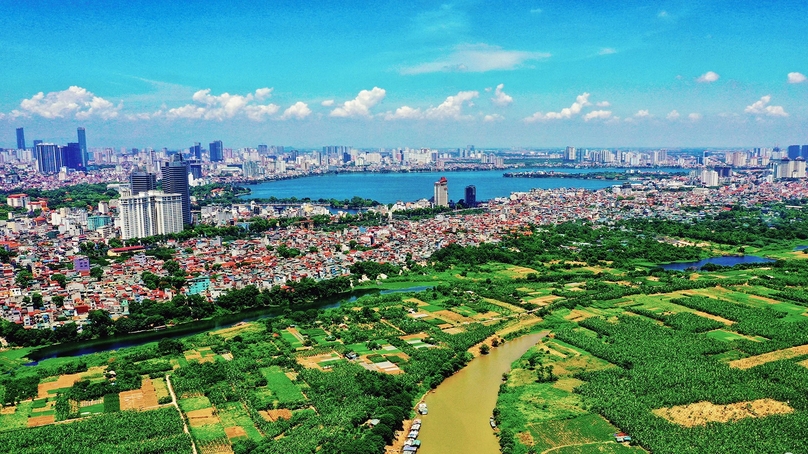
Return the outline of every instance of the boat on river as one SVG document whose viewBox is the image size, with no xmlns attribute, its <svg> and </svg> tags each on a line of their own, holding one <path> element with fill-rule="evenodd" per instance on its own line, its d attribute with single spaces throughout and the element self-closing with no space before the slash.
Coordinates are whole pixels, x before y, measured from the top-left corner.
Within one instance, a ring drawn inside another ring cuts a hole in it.
<svg viewBox="0 0 808 454">
<path fill-rule="evenodd" d="M 418 413 L 422 415 L 424 415 L 428 414 L 428 409 L 427 404 L 422 402 L 418 406 Z"/>
<path fill-rule="evenodd" d="M 492 415 L 489 419 L 489 422 L 492 429 L 496 429 L 497 427 L 496 422 L 493 416 Z"/>
</svg>

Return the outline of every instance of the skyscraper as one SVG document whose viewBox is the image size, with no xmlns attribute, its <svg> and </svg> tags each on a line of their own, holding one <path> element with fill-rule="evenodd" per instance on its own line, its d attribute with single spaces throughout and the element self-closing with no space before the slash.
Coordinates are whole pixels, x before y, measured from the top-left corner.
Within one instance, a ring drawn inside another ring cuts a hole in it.
<svg viewBox="0 0 808 454">
<path fill-rule="evenodd" d="M 435 182 L 434 187 L 434 206 L 449 207 L 448 186 L 448 181 L 445 177 L 441 177 L 439 181 Z"/>
<path fill-rule="evenodd" d="M 40 173 L 47 174 L 51 174 L 58 173 L 63 165 L 62 158 L 62 153 L 58 145 L 49 143 L 37 143 L 35 150 L 35 157 L 37 161 L 37 168 Z"/>
<path fill-rule="evenodd" d="M 68 143 L 67 147 L 61 147 L 63 166 L 75 170 L 85 169 L 82 158 L 82 154 L 79 143 Z"/>
<path fill-rule="evenodd" d="M 199 142 L 195 142 L 193 146 L 191 147 L 190 148 L 190 157 L 193 159 L 197 160 L 201 160 L 201 145 Z"/>
<path fill-rule="evenodd" d="M 180 194 L 182 198 L 182 214 L 183 224 L 188 225 L 192 224 L 192 219 L 190 209 L 189 179 L 188 181 L 189 169 L 188 162 L 184 161 L 181 154 L 174 154 L 169 162 L 164 164 L 162 168 L 162 174 L 163 178 L 162 182 L 163 190 L 167 193 Z"/>
<path fill-rule="evenodd" d="M 88 156 L 86 141 L 86 133 L 84 127 L 77 127 L 78 141 L 78 145 L 80 149 L 81 166 L 84 170 L 87 168 Z"/>
<path fill-rule="evenodd" d="M 131 174 L 129 179 L 130 183 L 131 194 L 136 195 L 142 192 L 148 192 L 157 188 L 157 182 L 155 174 L 139 170 L 136 170 Z"/>
<path fill-rule="evenodd" d="M 150 191 L 120 198 L 121 235 L 123 240 L 181 232 L 183 228 L 182 215 L 182 196 L 178 194 L 164 193 L 160 191 Z"/>
<path fill-rule="evenodd" d="M 807 160 L 808 160 L 808 145 L 802 145 L 801 150 L 801 157 L 802 157 Z"/>
<path fill-rule="evenodd" d="M 465 188 L 465 196 L 464 200 L 465 206 L 470 207 L 475 207 L 477 202 L 476 197 L 476 188 L 474 185 L 470 185 Z"/>
<path fill-rule="evenodd" d="M 21 150 L 26 148 L 25 143 L 24 132 L 24 128 L 21 127 L 16 129 L 17 149 Z"/>
<path fill-rule="evenodd" d="M 219 162 L 223 160 L 223 145 L 221 140 L 216 140 L 218 141 L 211 142 L 209 147 L 210 161 L 213 162 Z"/>
<path fill-rule="evenodd" d="M 793 160 L 800 156 L 800 146 L 798 145 L 789 145 L 787 151 L 787 155 L 790 160 Z"/>
</svg>

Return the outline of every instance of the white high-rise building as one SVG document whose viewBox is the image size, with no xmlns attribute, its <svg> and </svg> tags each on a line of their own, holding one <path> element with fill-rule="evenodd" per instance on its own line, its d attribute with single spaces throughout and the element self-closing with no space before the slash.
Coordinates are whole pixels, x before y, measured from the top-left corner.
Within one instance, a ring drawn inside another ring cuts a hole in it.
<svg viewBox="0 0 808 454">
<path fill-rule="evenodd" d="M 719 185 L 719 175 L 715 170 L 703 169 L 700 175 L 700 179 L 701 183 L 708 187 L 714 187 Z"/>
<path fill-rule="evenodd" d="M 121 197 L 119 202 L 122 234 L 122 239 L 142 238 L 150 236 L 181 232 L 183 229 L 182 194 L 167 194 L 160 191 L 147 191 L 133 196 Z"/>
<path fill-rule="evenodd" d="M 439 181 L 434 184 L 434 202 L 435 206 L 447 207 L 449 206 L 448 187 L 448 181 L 445 177 L 441 177 Z"/>
</svg>

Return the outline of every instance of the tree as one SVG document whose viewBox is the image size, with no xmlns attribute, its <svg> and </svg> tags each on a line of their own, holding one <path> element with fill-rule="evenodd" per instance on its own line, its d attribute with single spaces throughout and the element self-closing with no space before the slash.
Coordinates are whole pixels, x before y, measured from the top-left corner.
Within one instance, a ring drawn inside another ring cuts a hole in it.
<svg viewBox="0 0 808 454">
<path fill-rule="evenodd" d="M 488 354 L 490 351 L 490 347 L 486 344 L 482 344 L 479 349 L 480 353 L 484 355 Z"/>
<path fill-rule="evenodd" d="M 60 286 L 60 287 L 64 289 L 66 287 L 66 283 L 67 279 L 65 275 L 58 273 L 51 275 L 51 280 L 56 281 Z"/>
<path fill-rule="evenodd" d="M 96 280 L 100 280 L 103 276 L 104 272 L 102 268 L 97 266 L 90 269 L 90 276 Z"/>
<path fill-rule="evenodd" d="M 184 350 L 184 345 L 179 340 L 168 338 L 164 338 L 158 342 L 158 351 L 162 354 L 181 354 Z"/>
<path fill-rule="evenodd" d="M 20 287 L 24 288 L 28 288 L 33 280 L 33 274 L 29 271 L 25 270 L 21 270 L 15 278 L 15 283 Z"/>
</svg>

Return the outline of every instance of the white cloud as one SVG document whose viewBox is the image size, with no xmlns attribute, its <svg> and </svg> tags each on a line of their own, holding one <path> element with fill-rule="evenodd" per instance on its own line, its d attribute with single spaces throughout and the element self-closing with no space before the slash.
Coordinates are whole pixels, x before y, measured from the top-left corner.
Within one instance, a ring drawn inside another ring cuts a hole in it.
<svg viewBox="0 0 808 454">
<path fill-rule="evenodd" d="M 168 109 L 164 116 L 170 119 L 180 118 L 189 119 L 200 119 L 221 121 L 243 115 L 250 120 L 259 121 L 278 112 L 279 106 L 272 104 L 264 105 L 256 102 L 271 96 L 273 88 L 259 88 L 255 92 L 244 95 L 230 94 L 226 92 L 219 95 L 211 95 L 211 89 L 199 90 L 193 94 L 192 99 L 195 104 L 187 104 L 180 107 Z M 162 113 L 155 113 L 155 117 Z"/>
<path fill-rule="evenodd" d="M 771 95 L 765 95 L 755 102 L 745 108 L 744 112 L 757 115 L 763 115 L 781 117 L 787 117 L 788 113 L 784 111 L 783 106 L 775 106 L 769 105 L 771 99 Z"/>
<path fill-rule="evenodd" d="M 78 119 L 87 119 L 97 117 L 106 120 L 117 117 L 122 105 L 115 106 L 112 102 L 95 95 L 84 88 L 76 86 L 71 86 L 66 90 L 55 92 L 50 92 L 46 95 L 41 91 L 29 99 L 22 100 L 20 104 L 21 110 L 15 110 L 9 115 L 13 117 L 37 115 L 48 119 L 61 118 L 72 116 Z"/>
<path fill-rule="evenodd" d="M 634 117 L 639 118 L 643 118 L 650 117 L 650 115 L 649 110 L 639 110 L 638 112 L 634 114 Z"/>
<path fill-rule="evenodd" d="M 403 106 L 398 108 L 395 112 L 388 112 L 384 115 L 385 120 L 410 119 L 418 119 L 422 118 L 422 111 L 418 108 L 412 108 L 408 106 Z"/>
<path fill-rule="evenodd" d="M 711 83 L 717 81 L 720 77 L 718 74 L 712 71 L 709 71 L 697 78 L 697 82 L 702 83 Z"/>
<path fill-rule="evenodd" d="M 533 14 L 538 14 L 542 13 L 542 9 L 538 8 L 537 8 L 529 10 L 531 11 L 529 12 Z"/>
<path fill-rule="evenodd" d="M 486 122 L 493 122 L 505 120 L 503 116 L 499 114 L 489 114 L 484 116 L 483 121 Z"/>
<path fill-rule="evenodd" d="M 677 120 L 679 117 L 680 119 L 680 114 L 677 110 L 673 110 L 665 117 L 669 120 Z"/>
<path fill-rule="evenodd" d="M 356 98 L 352 100 L 344 102 L 343 107 L 338 107 L 331 112 L 329 116 L 336 117 L 370 117 L 369 109 L 376 105 L 385 97 L 386 92 L 383 88 L 375 87 L 371 90 L 364 90 L 360 91 Z"/>
<path fill-rule="evenodd" d="M 464 104 L 472 105 L 471 100 L 479 96 L 479 92 L 475 91 L 461 91 L 456 95 L 448 96 L 445 101 L 438 106 L 428 108 L 424 113 L 426 118 L 433 119 L 459 119 L 464 118 L 462 115 L 462 108 Z"/>
<path fill-rule="evenodd" d="M 505 93 L 504 94 L 503 87 L 504 89 L 504 84 L 497 85 L 495 90 L 494 95 L 491 99 L 494 104 L 501 106 L 506 106 L 512 102 L 513 98 Z"/>
<path fill-rule="evenodd" d="M 804 74 L 797 72 L 792 72 L 788 73 L 788 83 L 795 84 L 804 82 L 808 79 Z"/>
<path fill-rule="evenodd" d="M 598 54 L 601 55 L 609 55 L 617 53 L 617 50 L 613 48 L 604 48 L 600 50 Z"/>
<path fill-rule="evenodd" d="M 407 106 L 400 107 L 394 112 L 387 112 L 384 116 L 385 120 L 414 119 L 435 119 L 439 120 L 448 119 L 470 119 L 470 116 L 462 114 L 462 109 L 464 105 L 469 106 L 473 105 L 472 100 L 480 95 L 478 91 L 461 91 L 456 95 L 448 96 L 441 105 L 430 107 L 423 111 L 419 108 L 414 108 Z"/>
<path fill-rule="evenodd" d="M 663 10 L 661 10 L 657 15 L 658 18 L 666 18 L 670 17 L 669 13 L 667 11 Z"/>
<path fill-rule="evenodd" d="M 611 103 L 607 101 L 603 101 L 596 103 L 596 106 L 599 107 L 610 107 L 611 105 Z"/>
<path fill-rule="evenodd" d="M 438 72 L 452 72 L 456 71 L 483 72 L 498 70 L 511 70 L 519 68 L 526 62 L 549 58 L 549 53 L 509 50 L 502 49 L 501 47 L 484 44 L 465 44 L 455 47 L 454 51 L 444 58 L 430 62 L 402 69 L 403 74 L 411 75 Z"/>
<path fill-rule="evenodd" d="M 690 113 L 688 116 L 689 119 L 694 122 L 700 120 L 702 117 L 703 116 L 699 113 Z"/>
<path fill-rule="evenodd" d="M 612 111 L 602 110 L 595 110 L 587 113 L 583 117 L 585 121 L 589 121 L 595 119 L 606 119 L 612 116 Z"/>
<path fill-rule="evenodd" d="M 330 100 L 325 100 L 321 102 L 321 105 L 325 107 L 329 107 L 333 105 L 334 104 L 334 100 L 332 99 L 328 99 Z"/>
<path fill-rule="evenodd" d="M 311 110 L 306 103 L 299 101 L 292 105 L 284 111 L 280 118 L 284 120 L 289 119 L 296 119 L 300 120 L 305 118 L 311 114 Z"/>
<path fill-rule="evenodd" d="M 523 120 L 528 123 L 544 120 L 565 119 L 571 118 L 571 117 L 580 113 L 583 107 L 591 104 L 588 100 L 590 94 L 585 92 L 577 97 L 575 102 L 568 108 L 564 108 L 559 112 L 546 112 L 548 113 L 537 112 Z"/>
</svg>

